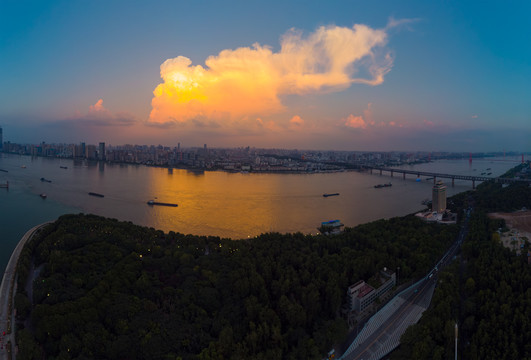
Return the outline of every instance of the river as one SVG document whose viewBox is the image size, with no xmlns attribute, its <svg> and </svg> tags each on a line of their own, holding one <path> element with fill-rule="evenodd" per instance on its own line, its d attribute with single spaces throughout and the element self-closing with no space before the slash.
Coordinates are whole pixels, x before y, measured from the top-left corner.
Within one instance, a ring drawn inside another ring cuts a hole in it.
<svg viewBox="0 0 531 360">
<path fill-rule="evenodd" d="M 70 159 L 58 159 L 5 154 L 0 154 L 0 168 L 9 172 L 0 172 L 0 184 L 9 181 L 9 189 L 0 189 L 0 231 L 1 237 L 0 268 L 4 269 L 9 257 L 17 242 L 28 229 L 41 222 L 52 220 L 65 213 L 93 213 L 163 230 L 200 235 L 212 235 L 237 239 L 252 237 L 264 232 L 291 232 L 314 233 L 322 221 L 337 219 L 349 227 L 378 219 L 405 215 L 422 209 L 421 200 L 431 197 L 432 181 L 424 179 L 418 183 L 412 175 L 407 175 L 405 181 L 399 173 L 394 176 L 353 172 L 306 174 L 274 174 L 232 173 L 217 171 L 198 172 L 133 165 L 83 162 Z M 474 159 L 472 163 L 467 160 L 441 160 L 425 164 L 405 166 L 409 169 L 466 175 L 479 175 L 491 167 L 492 176 L 499 176 L 519 162 L 515 159 Z M 453 188 L 448 180 L 447 196 L 472 189 L 471 182 L 456 180 Z M 160 202 L 177 203 L 179 207 L 149 206 L 146 201 L 153 199 Z M 375 189 L 373 185 L 390 182 L 392 187 Z M 339 196 L 323 197 L 323 193 L 339 193 Z M 101 193 L 104 197 L 88 196 L 89 192 Z M 47 194 L 46 200 L 40 197 L 41 192 Z M 43 177 L 52 182 L 39 181 Z"/>
</svg>

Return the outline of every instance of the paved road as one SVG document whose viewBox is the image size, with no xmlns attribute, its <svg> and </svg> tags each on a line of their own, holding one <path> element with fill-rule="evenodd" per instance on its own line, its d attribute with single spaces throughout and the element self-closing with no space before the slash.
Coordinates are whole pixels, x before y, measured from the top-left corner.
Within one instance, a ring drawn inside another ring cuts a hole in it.
<svg viewBox="0 0 531 360">
<path fill-rule="evenodd" d="M 15 339 L 15 330 L 10 326 L 14 326 L 14 305 L 10 311 L 9 306 L 10 300 L 13 302 L 15 290 L 14 286 L 15 284 L 16 268 L 19 256 L 24 246 L 37 230 L 47 225 L 52 222 L 47 222 L 36 226 L 26 232 L 15 248 L 11 256 L 3 276 L 2 282 L 0 286 L 0 333 L 1 339 L 0 360 L 11 359 L 13 354 L 9 351 L 14 349 Z M 12 344 L 12 349 L 7 345 Z"/>
<path fill-rule="evenodd" d="M 437 273 L 452 262 L 468 232 L 468 223 L 470 212 L 468 210 L 464 223 L 456 240 L 426 277 L 394 298 L 371 319 L 346 352 L 339 359 L 344 360 L 375 360 L 380 359 L 398 346 L 401 335 L 405 332 L 406 328 L 419 320 L 423 311 L 429 307 L 437 280 Z"/>
<path fill-rule="evenodd" d="M 417 322 L 423 312 L 429 305 L 435 286 L 435 277 L 430 278 L 425 278 L 415 286 L 396 297 L 390 304 L 389 313 L 389 317 L 380 321 L 376 320 L 376 329 L 365 339 L 347 353 L 340 359 L 351 360 L 358 360 L 379 359 L 391 351 L 398 345 L 400 337 L 407 327 Z"/>
</svg>

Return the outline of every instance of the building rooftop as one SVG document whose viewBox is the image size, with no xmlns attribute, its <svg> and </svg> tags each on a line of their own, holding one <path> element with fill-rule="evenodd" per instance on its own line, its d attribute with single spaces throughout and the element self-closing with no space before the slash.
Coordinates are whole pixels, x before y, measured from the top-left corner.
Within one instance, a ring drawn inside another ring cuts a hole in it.
<svg viewBox="0 0 531 360">
<path fill-rule="evenodd" d="M 374 288 L 371 286 L 367 284 L 364 284 L 360 289 L 357 296 L 359 298 L 361 298 L 365 296 L 371 292 L 374 291 Z"/>
</svg>

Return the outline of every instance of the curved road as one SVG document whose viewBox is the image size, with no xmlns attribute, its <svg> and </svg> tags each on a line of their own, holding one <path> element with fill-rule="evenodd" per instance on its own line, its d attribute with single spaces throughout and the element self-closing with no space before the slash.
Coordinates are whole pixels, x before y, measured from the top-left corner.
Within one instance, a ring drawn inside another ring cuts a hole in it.
<svg viewBox="0 0 531 360">
<path fill-rule="evenodd" d="M 38 230 L 53 222 L 47 222 L 36 226 L 27 231 L 15 248 L 6 267 L 0 287 L 0 337 L 1 339 L 0 360 L 15 358 L 11 352 L 13 344 L 15 344 L 15 333 L 12 327 L 14 323 L 14 305 L 10 308 L 9 303 L 13 301 L 16 288 L 15 286 L 16 268 L 21 251 L 25 245 L 33 236 Z"/>
</svg>

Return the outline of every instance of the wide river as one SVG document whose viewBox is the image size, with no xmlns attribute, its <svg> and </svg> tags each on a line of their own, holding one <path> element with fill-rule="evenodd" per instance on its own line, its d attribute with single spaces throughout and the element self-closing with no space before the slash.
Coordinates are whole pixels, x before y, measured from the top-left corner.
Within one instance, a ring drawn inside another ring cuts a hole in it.
<svg viewBox="0 0 531 360">
<path fill-rule="evenodd" d="M 405 215 L 423 209 L 422 200 L 431 197 L 432 181 L 424 179 L 418 183 L 411 174 L 404 180 L 399 173 L 394 176 L 352 172 L 308 174 L 248 174 L 217 171 L 199 172 L 132 165 L 76 162 L 70 159 L 58 159 L 0 154 L 0 168 L 9 172 L 0 172 L 0 184 L 9 181 L 9 189 L 0 189 L 0 269 L 4 269 L 12 250 L 25 231 L 39 223 L 54 219 L 65 213 L 91 213 L 133 222 L 162 230 L 201 235 L 213 235 L 238 239 L 252 237 L 267 231 L 314 233 L 322 221 L 338 219 L 350 227 L 378 219 Z M 479 175 L 490 167 L 491 176 L 499 176 L 518 163 L 518 158 L 474 160 L 471 165 L 468 160 L 445 160 L 405 167 L 409 169 L 466 175 Z M 454 188 L 449 181 L 441 179 L 448 182 L 447 196 L 471 189 L 473 185 L 468 181 L 455 181 Z M 160 202 L 177 203 L 179 207 L 149 206 L 147 201 L 152 199 Z M 376 189 L 375 184 L 392 182 L 392 187 Z M 322 193 L 339 193 L 339 196 L 324 198 Z M 103 198 L 88 195 L 89 191 L 104 194 Z M 41 192 L 47 194 L 46 200 L 40 197 Z M 52 182 L 39 181 L 43 177 Z"/>
</svg>

